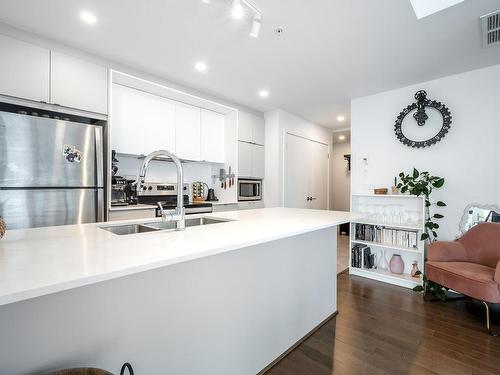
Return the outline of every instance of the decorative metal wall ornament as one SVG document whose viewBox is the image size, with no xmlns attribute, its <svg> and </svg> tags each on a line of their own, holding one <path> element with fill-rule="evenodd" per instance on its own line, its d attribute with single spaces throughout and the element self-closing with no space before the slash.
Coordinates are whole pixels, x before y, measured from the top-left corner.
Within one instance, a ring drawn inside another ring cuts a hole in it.
<svg viewBox="0 0 500 375">
<path fill-rule="evenodd" d="M 404 144 L 410 147 L 419 148 L 427 147 L 437 143 L 443 138 L 451 127 L 452 117 L 448 108 L 443 103 L 427 99 L 427 94 L 424 90 L 420 90 L 414 96 L 417 102 L 407 106 L 399 115 L 396 120 L 395 129 L 396 137 Z M 402 123 L 406 116 L 413 111 L 416 110 L 413 116 L 418 126 L 424 126 L 429 118 L 426 112 L 426 107 L 433 108 L 440 112 L 442 119 L 442 126 L 438 133 L 428 140 L 422 141 L 417 141 L 409 139 L 402 131 Z"/>
</svg>

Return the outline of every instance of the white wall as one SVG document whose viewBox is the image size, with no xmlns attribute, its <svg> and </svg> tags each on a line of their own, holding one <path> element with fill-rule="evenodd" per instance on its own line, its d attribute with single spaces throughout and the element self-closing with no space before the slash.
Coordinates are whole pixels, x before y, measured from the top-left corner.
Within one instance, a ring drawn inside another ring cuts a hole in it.
<svg viewBox="0 0 500 375">
<path fill-rule="evenodd" d="M 445 178 L 444 188 L 435 191 L 432 199 L 445 201 L 448 205 L 442 212 L 445 216 L 438 232 L 442 239 L 453 239 L 458 231 L 458 225 L 464 209 L 468 203 L 473 202 L 492 204 L 500 204 L 499 188 L 500 184 L 500 155 L 499 151 L 500 133 L 500 65 L 472 71 L 353 100 L 351 104 L 352 130 L 352 176 L 351 180 L 353 192 L 364 192 L 376 187 L 390 187 L 395 176 L 401 171 L 410 171 L 415 167 Z M 398 141 L 394 133 L 394 124 L 397 116 L 402 109 L 414 100 L 413 95 L 420 89 L 427 90 L 428 98 L 443 102 L 450 110 L 453 117 L 450 131 L 442 141 L 428 148 L 420 149 L 409 148 Z M 362 158 L 368 158 L 368 165 L 363 167 Z"/>
<path fill-rule="evenodd" d="M 327 144 L 329 147 L 329 153 L 332 154 L 332 130 L 315 124 L 282 110 L 278 109 L 265 113 L 265 140 L 266 138 L 265 162 L 264 199 L 266 207 L 284 206 L 284 137 L 287 132 L 320 142 Z M 330 175 L 330 188 L 331 186 L 331 173 Z"/>
<path fill-rule="evenodd" d="M 337 142 L 333 143 L 333 151 L 331 159 L 332 169 L 332 187 L 330 190 L 330 205 L 333 210 L 342 211 L 350 211 L 350 172 L 348 169 L 348 165 L 346 160 L 344 160 L 344 155 L 351 154 L 351 149 L 349 140 L 344 142 Z"/>
</svg>

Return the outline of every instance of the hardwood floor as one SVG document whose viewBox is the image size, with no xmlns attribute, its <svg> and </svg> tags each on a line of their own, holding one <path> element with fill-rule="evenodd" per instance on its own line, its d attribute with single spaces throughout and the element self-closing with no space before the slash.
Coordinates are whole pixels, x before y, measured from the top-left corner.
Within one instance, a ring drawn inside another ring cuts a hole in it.
<svg viewBox="0 0 500 375">
<path fill-rule="evenodd" d="M 339 234 L 337 238 L 337 273 L 344 272 L 349 266 L 349 236 Z"/>
<path fill-rule="evenodd" d="M 480 304 L 467 301 L 424 303 L 420 295 L 409 290 L 342 273 L 339 277 L 338 296 L 338 315 L 327 323 L 274 367 L 265 374 L 268 375 L 379 374 L 500 374 L 500 338 L 490 337 L 484 330 L 484 310 Z M 494 327 L 500 330 L 500 306 L 492 306 Z"/>
</svg>

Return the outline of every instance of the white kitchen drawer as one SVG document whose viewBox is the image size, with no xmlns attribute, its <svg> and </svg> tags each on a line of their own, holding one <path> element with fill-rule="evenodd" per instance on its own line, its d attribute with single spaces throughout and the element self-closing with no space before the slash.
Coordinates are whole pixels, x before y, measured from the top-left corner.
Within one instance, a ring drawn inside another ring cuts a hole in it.
<svg viewBox="0 0 500 375">
<path fill-rule="evenodd" d="M 238 202 L 238 209 L 241 210 L 246 210 L 253 209 L 264 208 L 265 206 L 263 201 L 262 200 L 260 201 L 256 201 L 242 202 Z"/>
</svg>

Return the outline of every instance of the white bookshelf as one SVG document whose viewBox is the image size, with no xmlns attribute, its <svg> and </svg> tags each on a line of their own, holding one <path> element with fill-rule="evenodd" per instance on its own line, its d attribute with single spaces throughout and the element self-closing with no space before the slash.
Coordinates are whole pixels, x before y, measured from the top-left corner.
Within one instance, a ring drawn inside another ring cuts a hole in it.
<svg viewBox="0 0 500 375">
<path fill-rule="evenodd" d="M 412 288 L 421 284 L 421 279 L 410 276 L 413 261 L 417 261 L 419 269 L 423 272 L 425 253 L 425 242 L 419 239 L 424 230 L 425 220 L 425 198 L 409 195 L 389 195 L 359 194 L 353 193 L 351 197 L 351 212 L 365 214 L 366 217 L 351 223 L 350 234 L 349 274 L 368 278 L 408 288 Z M 387 229 L 416 232 L 417 240 L 417 247 L 411 247 L 365 240 L 356 238 L 356 225 L 369 225 Z M 372 253 L 376 254 L 376 264 L 377 266 L 384 251 L 388 264 L 393 254 L 399 254 L 402 258 L 405 266 L 403 275 L 394 274 L 387 270 L 375 268 L 366 268 L 352 267 L 352 247 L 357 244 L 369 246 Z"/>
</svg>

